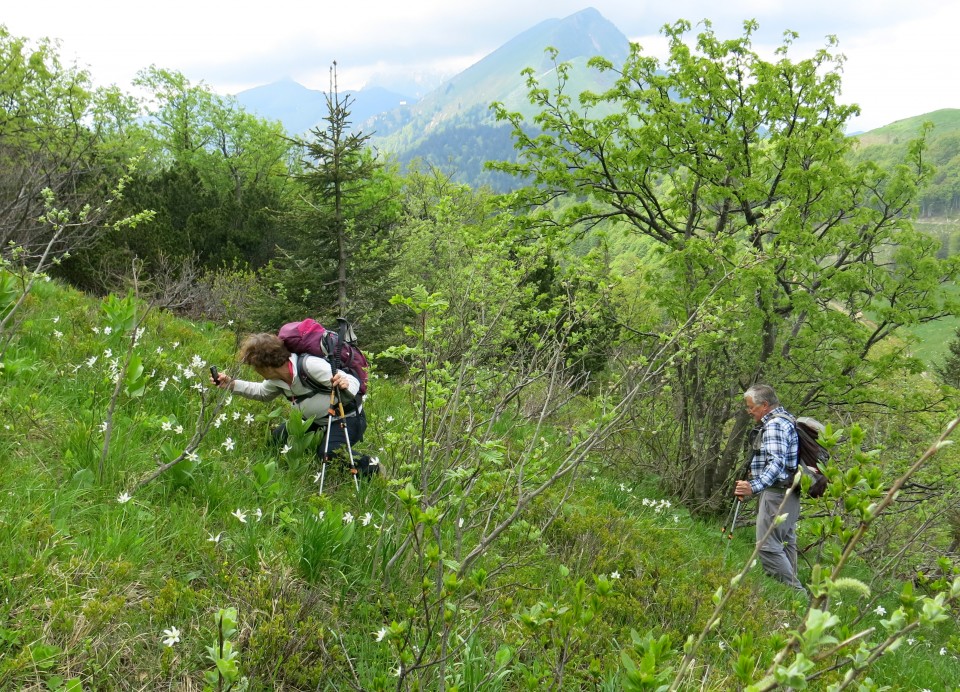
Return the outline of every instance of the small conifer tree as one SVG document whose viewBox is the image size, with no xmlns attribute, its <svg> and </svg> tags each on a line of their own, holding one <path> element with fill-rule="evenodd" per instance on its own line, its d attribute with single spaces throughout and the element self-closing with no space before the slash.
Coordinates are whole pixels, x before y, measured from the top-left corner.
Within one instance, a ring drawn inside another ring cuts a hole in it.
<svg viewBox="0 0 960 692">
<path fill-rule="evenodd" d="M 960 388 L 960 328 L 956 329 L 954 339 L 948 344 L 948 353 L 945 358 L 943 364 L 935 368 L 943 383 L 956 388 Z"/>
</svg>

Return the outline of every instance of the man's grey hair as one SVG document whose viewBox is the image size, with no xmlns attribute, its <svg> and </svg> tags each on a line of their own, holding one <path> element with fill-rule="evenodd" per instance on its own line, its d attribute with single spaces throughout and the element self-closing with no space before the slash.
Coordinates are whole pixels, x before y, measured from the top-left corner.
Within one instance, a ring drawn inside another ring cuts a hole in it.
<svg viewBox="0 0 960 692">
<path fill-rule="evenodd" d="M 744 398 L 750 398 L 754 404 L 764 404 L 771 405 L 775 407 L 780 404 L 777 394 L 771 386 L 763 384 L 755 384 L 748 388 L 744 394 Z"/>
</svg>

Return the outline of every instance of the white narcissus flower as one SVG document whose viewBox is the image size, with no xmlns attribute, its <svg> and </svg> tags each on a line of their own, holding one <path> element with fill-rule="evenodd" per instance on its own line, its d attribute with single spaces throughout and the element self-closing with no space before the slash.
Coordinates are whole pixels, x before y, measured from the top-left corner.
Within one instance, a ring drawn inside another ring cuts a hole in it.
<svg viewBox="0 0 960 692">
<path fill-rule="evenodd" d="M 242 414 L 238 411 L 234 411 L 232 415 L 233 420 L 239 420 Z"/>
<path fill-rule="evenodd" d="M 254 515 L 257 519 L 258 522 L 262 520 L 262 518 L 263 514 L 261 509 L 257 508 L 254 513 Z"/>
<path fill-rule="evenodd" d="M 616 580 L 620 579 L 621 575 L 618 571 L 615 571 L 610 574 L 610 578 Z"/>
<path fill-rule="evenodd" d="M 112 334 L 112 328 L 109 326 L 107 326 L 103 328 L 103 334 L 108 335 Z"/>
<path fill-rule="evenodd" d="M 178 425 L 174 428 L 174 432 L 177 434 L 182 434 L 184 429 L 182 425 Z"/>
<path fill-rule="evenodd" d="M 292 448 L 289 444 L 285 444 L 283 448 L 280 451 L 281 455 L 286 455 Z"/>
<path fill-rule="evenodd" d="M 117 498 L 117 502 L 121 504 L 125 504 L 131 500 L 131 496 L 126 492 L 122 492 Z"/>
<path fill-rule="evenodd" d="M 881 616 L 885 615 L 887 611 L 885 609 L 882 605 L 878 605 L 874 611 L 876 615 Z"/>
<path fill-rule="evenodd" d="M 247 516 L 245 512 L 238 508 L 237 510 L 232 513 L 241 523 L 247 523 Z"/>
<path fill-rule="evenodd" d="M 388 630 L 385 626 L 378 631 L 374 633 L 376 643 L 377 642 L 381 642 L 388 634 Z"/>
<path fill-rule="evenodd" d="M 173 426 L 171 421 L 163 421 L 162 425 L 161 426 L 163 431 L 171 431 Z"/>
<path fill-rule="evenodd" d="M 348 512 L 344 514 L 343 519 L 343 523 L 348 524 L 353 522 L 354 520 L 352 513 Z"/>
<path fill-rule="evenodd" d="M 362 525 L 365 526 L 369 525 L 372 520 L 372 512 L 368 512 L 363 515 L 363 516 L 361 520 Z"/>
<path fill-rule="evenodd" d="M 223 531 L 215 535 L 211 533 L 208 538 L 206 542 L 212 542 L 218 545 L 223 535 Z"/>
<path fill-rule="evenodd" d="M 229 436 L 221 445 L 228 451 L 232 451 L 235 447 L 235 443 Z"/>
<path fill-rule="evenodd" d="M 321 472 L 317 472 L 313 477 L 313 482 L 315 483 L 319 483 L 322 477 L 322 473 Z"/>
<path fill-rule="evenodd" d="M 163 640 L 163 644 L 168 647 L 173 647 L 173 645 L 180 642 L 180 631 L 175 627 L 170 627 L 170 628 L 163 630 L 164 639 Z"/>
<path fill-rule="evenodd" d="M 248 425 L 253 423 L 254 421 L 254 416 L 248 412 L 244 418 L 244 422 Z"/>
</svg>

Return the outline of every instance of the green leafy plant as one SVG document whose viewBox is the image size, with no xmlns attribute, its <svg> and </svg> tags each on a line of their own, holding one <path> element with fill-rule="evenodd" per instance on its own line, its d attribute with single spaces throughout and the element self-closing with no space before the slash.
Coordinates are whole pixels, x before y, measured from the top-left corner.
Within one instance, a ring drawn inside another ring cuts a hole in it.
<svg viewBox="0 0 960 692">
<path fill-rule="evenodd" d="M 337 509 L 329 509 L 301 518 L 299 530 L 299 566 L 301 574 L 310 582 L 317 582 L 328 570 L 341 571 L 349 564 L 350 547 L 356 530 L 355 519 L 349 512 L 345 513 Z"/>
<path fill-rule="evenodd" d="M 239 655 L 232 640 L 237 632 L 237 609 L 232 608 L 220 609 L 214 615 L 216 634 L 214 643 L 207 647 L 207 658 L 214 664 L 215 668 L 205 672 L 204 677 L 207 684 L 204 689 L 220 692 L 241 692 L 247 688 L 247 679 L 240 676 L 239 663 Z"/>
</svg>

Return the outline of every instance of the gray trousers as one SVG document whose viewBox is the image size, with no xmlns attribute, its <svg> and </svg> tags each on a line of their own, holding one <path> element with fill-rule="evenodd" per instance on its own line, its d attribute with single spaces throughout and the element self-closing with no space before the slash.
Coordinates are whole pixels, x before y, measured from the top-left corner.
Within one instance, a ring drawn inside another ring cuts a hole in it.
<svg viewBox="0 0 960 692">
<path fill-rule="evenodd" d="M 800 498 L 793 492 L 780 509 L 786 493 L 785 489 L 770 488 L 760 492 L 756 528 L 756 539 L 759 544 L 779 514 L 787 514 L 786 520 L 773 528 L 770 534 L 759 547 L 759 557 L 765 573 L 774 578 L 796 589 L 804 590 L 803 586 L 797 578 L 796 524 L 799 518 L 800 508 Z"/>
</svg>

